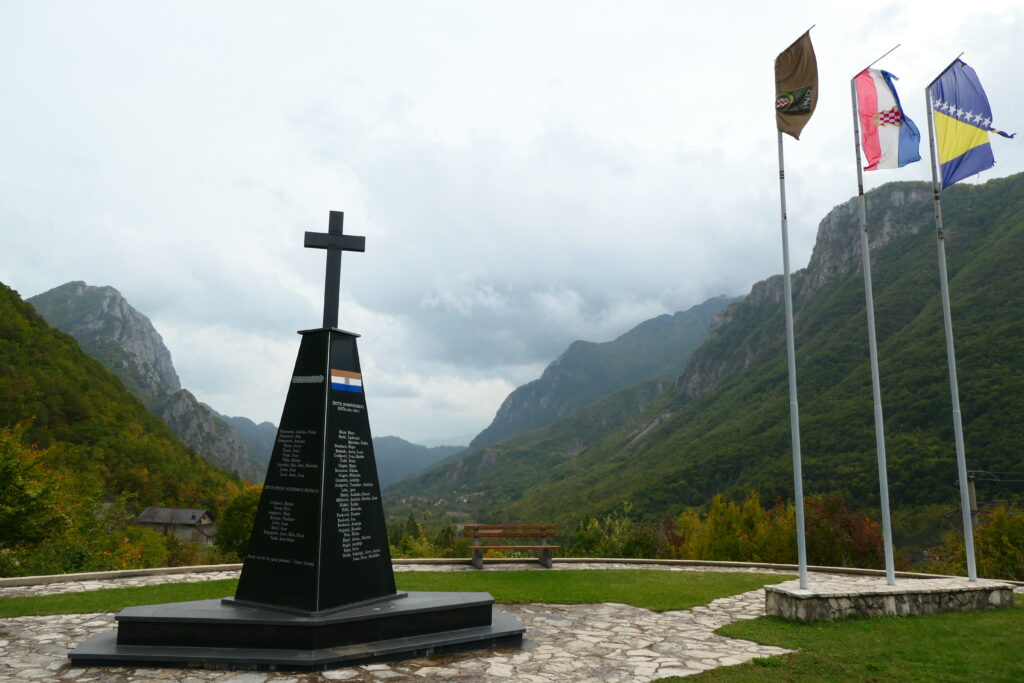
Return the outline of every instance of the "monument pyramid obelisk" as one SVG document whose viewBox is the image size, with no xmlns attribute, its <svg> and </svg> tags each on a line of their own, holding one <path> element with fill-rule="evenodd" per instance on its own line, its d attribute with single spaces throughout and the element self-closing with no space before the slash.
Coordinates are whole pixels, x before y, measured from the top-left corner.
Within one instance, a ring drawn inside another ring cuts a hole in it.
<svg viewBox="0 0 1024 683">
<path fill-rule="evenodd" d="M 515 617 L 493 610 L 493 597 L 487 593 L 398 592 L 395 588 L 355 334 L 336 328 L 342 251 L 365 251 L 365 238 L 343 235 L 343 213 L 331 211 L 328 233 L 306 233 L 304 246 L 328 250 L 323 328 L 301 331 L 302 339 L 235 598 L 128 607 L 116 615 L 118 630 L 93 636 L 68 654 L 75 665 L 208 667 L 217 669 L 314 670 L 461 650 L 521 644 L 524 629 Z"/>
<path fill-rule="evenodd" d="M 302 339 L 235 598 L 240 603 L 269 606 L 309 613 L 322 612 L 362 602 L 400 597 L 396 592 L 356 341 L 358 335 L 337 329 L 341 256 L 343 251 L 365 251 L 365 238 L 343 235 L 343 212 L 331 212 L 328 234 L 306 232 L 305 247 L 327 249 L 323 328 L 301 331 Z"/>
</svg>

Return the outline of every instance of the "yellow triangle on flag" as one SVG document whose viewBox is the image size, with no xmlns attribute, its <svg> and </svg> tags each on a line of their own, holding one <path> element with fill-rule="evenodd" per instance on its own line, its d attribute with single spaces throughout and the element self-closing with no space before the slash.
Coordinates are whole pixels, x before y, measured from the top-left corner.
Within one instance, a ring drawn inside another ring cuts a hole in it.
<svg viewBox="0 0 1024 683">
<path fill-rule="evenodd" d="M 934 111 L 934 118 L 938 148 L 938 155 L 940 165 L 958 157 L 979 146 L 989 143 L 989 136 L 987 131 L 937 111 Z"/>
</svg>

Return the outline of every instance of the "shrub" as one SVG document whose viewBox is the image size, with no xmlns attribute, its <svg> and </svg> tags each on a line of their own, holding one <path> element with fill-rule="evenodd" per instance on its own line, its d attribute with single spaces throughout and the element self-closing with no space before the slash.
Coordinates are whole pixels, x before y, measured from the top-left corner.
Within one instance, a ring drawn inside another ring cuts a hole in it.
<svg viewBox="0 0 1024 683">
<path fill-rule="evenodd" d="M 621 510 L 600 519 L 586 517 L 578 523 L 574 540 L 568 550 L 569 554 L 579 557 L 647 558 L 665 557 L 667 550 L 665 538 L 657 527 L 639 522 L 630 516 L 633 506 L 628 502 L 624 502 Z"/>
<path fill-rule="evenodd" d="M 401 558 L 454 557 L 468 557 L 468 539 L 460 535 L 452 523 L 446 519 L 432 538 L 425 527 L 419 523 L 414 514 L 410 513 L 409 517 L 403 522 L 391 524 L 388 529 L 390 550 L 392 557 Z"/>
<path fill-rule="evenodd" d="M 18 425 L 13 428 L 0 428 L 0 549 L 11 550 L 17 547 L 34 546 L 58 535 L 67 527 L 69 521 L 58 509 L 59 492 L 57 478 L 44 468 L 43 462 L 48 452 L 23 445 L 25 427 Z"/>
<path fill-rule="evenodd" d="M 828 495 L 808 497 L 805 501 L 805 514 L 808 563 L 829 566 L 847 566 L 871 568 L 881 568 L 884 564 L 883 541 L 879 525 L 870 516 L 850 511 L 841 493 L 836 492 Z"/>
<path fill-rule="evenodd" d="M 678 518 L 666 520 L 663 526 L 671 557 L 702 560 L 793 563 L 796 559 L 795 507 L 778 499 L 770 509 L 763 508 L 758 493 L 752 491 L 741 505 L 716 495 L 704 516 L 692 509 L 684 511 Z M 809 563 L 822 565 L 876 567 L 882 564 L 882 538 L 878 524 L 868 516 L 850 510 L 840 493 L 805 498 L 805 527 Z"/>
<path fill-rule="evenodd" d="M 217 525 L 217 529 L 214 539 L 216 546 L 229 556 L 239 559 L 244 558 L 255 519 L 263 485 L 259 485 L 246 488 L 228 503 Z"/>
<path fill-rule="evenodd" d="M 771 509 L 764 509 L 756 492 L 751 492 L 741 506 L 716 495 L 704 516 L 692 509 L 684 511 L 676 520 L 666 520 L 665 526 L 672 557 L 687 559 L 725 560 L 759 562 L 791 562 L 796 553 L 794 508 L 778 500 Z"/>
<path fill-rule="evenodd" d="M 1024 514 L 1013 514 L 1004 504 L 996 507 L 981 511 L 974 534 L 975 555 L 978 575 L 987 578 L 1015 580 L 1024 580 Z M 943 545 L 933 551 L 933 559 L 927 566 L 928 570 L 940 573 L 963 575 L 967 574 L 963 532 L 954 531 L 946 534 Z"/>
</svg>

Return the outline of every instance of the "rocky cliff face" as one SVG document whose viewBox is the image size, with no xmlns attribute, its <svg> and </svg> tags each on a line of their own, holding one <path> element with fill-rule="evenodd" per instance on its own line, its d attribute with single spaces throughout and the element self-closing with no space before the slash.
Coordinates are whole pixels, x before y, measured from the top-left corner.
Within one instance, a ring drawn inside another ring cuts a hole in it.
<svg viewBox="0 0 1024 683">
<path fill-rule="evenodd" d="M 210 462 L 229 470 L 250 481 L 262 481 L 266 468 L 249 457 L 235 430 L 201 405 L 190 392 L 182 389 L 168 350 L 150 320 L 131 306 L 114 287 L 94 287 L 80 281 L 67 283 L 27 300 L 49 324 L 75 337 L 84 351 L 99 361 L 119 378 L 128 390 L 133 394 L 154 414 L 162 419 L 180 439 Z"/>
<path fill-rule="evenodd" d="M 696 397 L 712 391 L 737 372 L 749 367 L 774 346 L 786 339 L 783 309 L 784 279 L 782 275 L 774 276 L 754 284 L 748 296 L 718 313 L 711 324 L 707 344 L 694 354 L 679 381 L 684 395 Z M 861 271 L 861 251 L 859 229 L 859 212 L 857 200 L 853 198 L 833 208 L 820 223 L 814 248 L 807 267 L 792 274 L 794 315 L 797 319 L 816 294 L 834 283 Z M 871 252 L 875 253 L 900 236 L 918 233 L 933 226 L 927 206 L 932 200 L 930 186 L 923 183 L 892 183 L 871 192 L 867 198 L 868 233 Z M 733 324 L 741 320 L 765 319 L 774 316 L 778 317 L 779 324 L 743 339 L 735 338 L 739 331 L 749 331 L 753 326 Z"/>
<path fill-rule="evenodd" d="M 612 341 L 601 343 L 574 341 L 560 357 L 547 366 L 540 378 L 516 389 L 505 399 L 491 424 L 470 443 L 469 450 L 480 448 L 532 429 L 544 426 L 574 413 L 617 390 L 642 380 L 680 372 L 690 355 L 705 340 L 713 316 L 727 306 L 730 299 L 718 296 L 684 312 L 662 315 L 644 322 Z"/>
<path fill-rule="evenodd" d="M 853 198 L 835 208 L 820 222 L 815 245 L 807 267 L 799 272 L 801 281 L 801 296 L 805 299 L 829 284 L 861 271 L 861 248 L 859 230 L 859 212 L 857 200 Z M 896 238 L 908 234 L 915 234 L 926 228 L 933 228 L 934 224 L 926 210 L 933 197 L 930 188 L 923 183 L 893 183 L 870 193 L 867 198 L 867 209 L 869 244 L 872 254 L 882 249 Z M 778 287 L 782 287 L 781 276 Z"/>
<path fill-rule="evenodd" d="M 265 475 L 265 465 L 261 466 L 249 457 L 246 448 L 233 427 L 216 417 L 187 390 L 183 389 L 171 395 L 163 405 L 158 415 L 178 437 L 211 463 L 238 474 L 241 478 L 254 482 L 261 482 Z"/>
<path fill-rule="evenodd" d="M 84 350 L 105 365 L 150 409 L 181 388 L 169 352 L 149 319 L 129 305 L 122 295 L 112 287 L 91 287 L 80 281 L 73 281 L 28 299 L 49 324 L 75 337 Z"/>
<path fill-rule="evenodd" d="M 258 424 L 245 417 L 237 416 L 228 416 L 221 414 L 205 403 L 200 403 L 203 407 L 210 411 L 215 417 L 233 427 L 246 450 L 248 457 L 258 463 L 265 470 L 270 461 L 277 434 L 277 426 L 267 421 Z"/>
</svg>

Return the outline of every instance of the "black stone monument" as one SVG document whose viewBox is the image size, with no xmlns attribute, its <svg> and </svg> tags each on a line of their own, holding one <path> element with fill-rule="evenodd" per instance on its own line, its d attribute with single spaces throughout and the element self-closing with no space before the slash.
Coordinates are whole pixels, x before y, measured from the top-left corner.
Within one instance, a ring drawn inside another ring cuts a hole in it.
<svg viewBox="0 0 1024 683">
<path fill-rule="evenodd" d="M 304 246 L 328 250 L 323 328 L 301 331 L 302 339 L 235 598 L 125 608 L 116 616 L 118 631 L 96 635 L 68 654 L 73 663 L 84 665 L 180 666 L 217 668 L 314 670 L 492 646 L 521 644 L 523 627 L 514 616 L 494 611 L 490 593 L 396 592 L 365 399 L 355 334 L 337 329 L 341 251 L 365 251 L 365 238 L 343 235 L 343 213 L 331 211 L 328 233 L 306 233 Z"/>
</svg>

